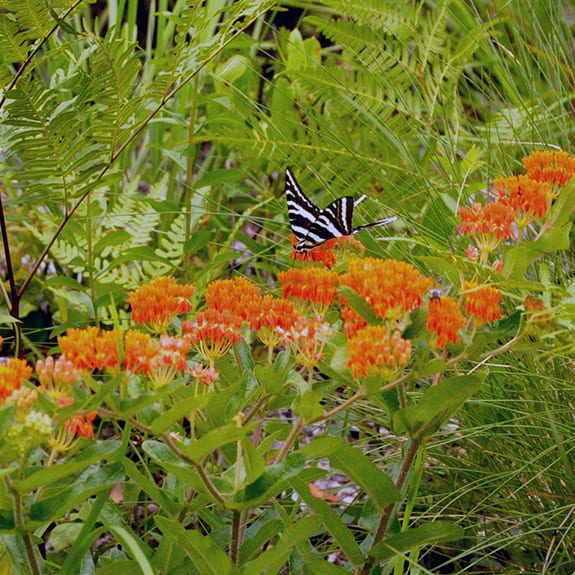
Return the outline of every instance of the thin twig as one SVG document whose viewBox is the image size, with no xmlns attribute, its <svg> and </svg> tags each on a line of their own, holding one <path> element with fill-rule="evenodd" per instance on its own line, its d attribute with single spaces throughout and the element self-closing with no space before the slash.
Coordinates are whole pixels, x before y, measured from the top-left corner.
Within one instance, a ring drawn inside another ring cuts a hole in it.
<svg viewBox="0 0 575 575">
<path fill-rule="evenodd" d="M 293 426 L 291 431 L 283 445 L 281 449 L 278 453 L 274 461 L 274 464 L 277 464 L 283 461 L 296 438 L 303 426 L 303 419 L 299 418 Z"/>
</svg>

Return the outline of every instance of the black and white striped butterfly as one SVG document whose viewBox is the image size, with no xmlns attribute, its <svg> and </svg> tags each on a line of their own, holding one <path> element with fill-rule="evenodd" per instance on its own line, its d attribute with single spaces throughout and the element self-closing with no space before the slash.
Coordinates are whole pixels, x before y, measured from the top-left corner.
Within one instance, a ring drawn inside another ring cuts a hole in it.
<svg viewBox="0 0 575 575">
<path fill-rule="evenodd" d="M 320 209 L 307 198 L 299 186 L 291 170 L 287 168 L 285 174 L 285 190 L 288 209 L 288 213 L 292 231 L 296 238 L 297 242 L 294 246 L 295 251 L 308 252 L 321 245 L 331 239 L 356 234 L 363 229 L 371 227 L 383 226 L 395 220 L 395 216 L 368 224 L 353 227 L 353 209 L 368 197 L 364 195 L 357 200 L 350 196 L 346 196 L 336 199 L 324 209 Z"/>
</svg>

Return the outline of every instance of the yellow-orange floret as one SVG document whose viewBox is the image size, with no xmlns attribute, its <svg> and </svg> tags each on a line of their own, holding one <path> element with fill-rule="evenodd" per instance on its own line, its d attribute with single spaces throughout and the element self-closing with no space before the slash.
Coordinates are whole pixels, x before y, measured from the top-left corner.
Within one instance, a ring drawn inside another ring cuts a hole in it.
<svg viewBox="0 0 575 575">
<path fill-rule="evenodd" d="M 575 158 L 564 151 L 536 151 L 523 158 L 522 162 L 527 171 L 527 176 L 534 180 L 546 182 L 557 185 L 563 185 L 575 175 Z"/>
<path fill-rule="evenodd" d="M 424 294 L 433 286 L 433 281 L 419 272 L 417 268 L 409 263 L 392 259 L 358 258 L 350 262 L 349 272 L 341 276 L 340 284 L 351 288 L 361 296 L 371 307 L 377 316 L 383 319 L 401 320 L 404 316 L 415 308 L 422 305 Z"/>
<path fill-rule="evenodd" d="M 187 313 L 192 309 L 190 300 L 196 288 L 189 284 L 177 284 L 174 277 L 168 276 L 155 279 L 141 286 L 129 294 L 128 298 L 132 311 L 132 319 L 136 325 L 146 325 L 157 332 L 165 330 L 177 316 Z"/>
<path fill-rule="evenodd" d="M 427 330 L 435 335 L 435 343 L 439 348 L 444 349 L 449 342 L 455 344 L 459 336 L 459 331 L 464 325 L 466 320 L 461 311 L 458 301 L 448 296 L 443 296 L 439 298 L 430 298 L 428 305 L 427 326 Z"/>
<path fill-rule="evenodd" d="M 387 379 L 395 376 L 410 360 L 412 351 L 411 342 L 402 338 L 400 332 L 396 331 L 390 336 L 387 329 L 383 326 L 375 326 L 371 325 L 357 332 L 353 337 L 349 339 L 348 348 L 349 357 L 347 365 L 352 372 L 354 378 L 366 377 L 372 374 L 378 374 Z"/>
<path fill-rule="evenodd" d="M 465 299 L 465 310 L 467 314 L 472 316 L 477 323 L 489 323 L 493 321 L 501 319 L 502 316 L 500 306 L 502 294 L 499 290 L 491 286 L 486 285 L 482 285 L 476 282 L 464 281 Z"/>
<path fill-rule="evenodd" d="M 32 368 L 25 360 L 14 358 L 1 358 L 0 369 L 0 402 L 2 402 L 16 390 L 20 388 L 23 382 L 29 379 L 32 373 Z"/>
<path fill-rule="evenodd" d="M 278 274 L 278 278 L 282 284 L 284 297 L 291 297 L 312 303 L 321 306 L 328 306 L 334 303 L 337 292 L 337 287 L 339 278 L 337 273 L 321 268 L 314 267 L 310 268 L 293 268 Z"/>
</svg>

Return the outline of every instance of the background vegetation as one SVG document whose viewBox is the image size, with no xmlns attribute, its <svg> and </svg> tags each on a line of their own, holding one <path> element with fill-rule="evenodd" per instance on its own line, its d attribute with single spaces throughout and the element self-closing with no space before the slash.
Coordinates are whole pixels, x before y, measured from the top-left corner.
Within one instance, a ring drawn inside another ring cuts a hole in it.
<svg viewBox="0 0 575 575">
<path fill-rule="evenodd" d="M 265 286 L 275 272 L 289 265 L 290 239 L 281 173 L 290 165 L 308 194 L 322 206 L 345 193 L 368 193 L 359 220 L 399 215 L 396 227 L 361 237 L 369 254 L 427 263 L 430 273 L 445 273 L 444 261 L 464 267 L 464 243 L 454 239 L 457 208 L 475 198 L 484 198 L 490 180 L 519 171 L 519 158 L 533 150 L 572 149 L 574 109 L 575 5 L 569 0 L 422 0 L 208 1 L 66 0 L 0 0 L 1 178 L 15 276 L 8 278 L 8 262 L 3 263 L 7 302 L 2 316 L 7 341 L 14 346 L 11 317 L 21 318 L 23 350 L 38 358 L 66 328 L 110 324 L 117 306 L 121 322 L 127 318 L 126 293 L 148 279 L 170 273 L 202 287 L 233 270 Z M 412 517 L 453 520 L 472 529 L 475 536 L 420 556 L 404 569 L 411 573 L 571 573 L 575 568 L 573 530 L 574 450 L 573 303 L 573 253 L 569 237 L 562 237 L 542 261 L 529 268 L 529 285 L 509 281 L 503 287 L 518 307 L 527 289 L 536 289 L 558 320 L 553 338 L 539 340 L 527 361 L 510 354 L 499 357 L 479 395 L 467 405 L 458 422 L 431 443 Z M 385 415 L 358 406 L 350 416 L 359 445 L 371 446 Z M 376 449 L 382 460 L 393 461 L 399 457 L 397 438 L 378 434 Z"/>
</svg>

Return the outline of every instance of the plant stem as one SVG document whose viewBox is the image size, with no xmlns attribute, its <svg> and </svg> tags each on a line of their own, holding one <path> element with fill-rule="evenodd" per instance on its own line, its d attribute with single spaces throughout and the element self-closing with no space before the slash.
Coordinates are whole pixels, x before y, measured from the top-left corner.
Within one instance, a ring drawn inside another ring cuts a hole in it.
<svg viewBox="0 0 575 575">
<path fill-rule="evenodd" d="M 9 477 L 5 476 L 5 482 L 8 490 L 13 497 L 15 522 L 17 530 L 20 534 L 23 540 L 28 559 L 33 575 L 40 575 L 41 571 L 38 564 L 34 546 L 29 532 L 27 532 L 25 528 L 21 496 L 14 487 Z"/>
<path fill-rule="evenodd" d="M 241 520 L 241 512 L 237 510 L 234 510 L 232 516 L 232 532 L 231 543 L 229 551 L 229 555 L 232 563 L 236 564 L 238 560 L 240 542 Z"/>
<path fill-rule="evenodd" d="M 403 487 L 420 445 L 420 441 L 412 440 L 396 481 L 396 486 L 400 492 Z M 386 532 L 394 510 L 395 504 L 389 504 L 386 508 L 380 519 L 371 547 L 370 554 L 373 549 L 383 538 Z M 371 556 L 363 566 L 359 575 L 369 575 L 374 565 L 374 560 Z"/>
<path fill-rule="evenodd" d="M 16 287 L 14 272 L 9 245 L 6 221 L 4 207 L 2 201 L 2 195 L 0 191 L 0 226 L 5 256 L 7 272 L 10 288 L 10 305 L 9 312 L 15 321 L 13 326 L 15 341 L 15 350 L 14 355 L 19 358 L 23 357 L 22 335 L 19 311 L 20 296 Z"/>
<path fill-rule="evenodd" d="M 274 461 L 274 464 L 277 464 L 283 461 L 296 438 L 303 426 L 303 419 L 299 418 L 293 426 L 291 431 Z"/>
<path fill-rule="evenodd" d="M 194 191 L 193 183 L 195 155 L 192 155 L 192 149 L 194 145 L 195 127 L 196 121 L 199 78 L 200 77 L 196 76 L 193 83 L 191 107 L 188 130 L 188 149 L 186 182 L 185 193 L 185 241 L 188 242 L 191 237 L 192 214 L 191 214 Z M 191 269 L 191 260 L 188 254 L 184 254 L 184 279 L 189 281 Z"/>
</svg>

